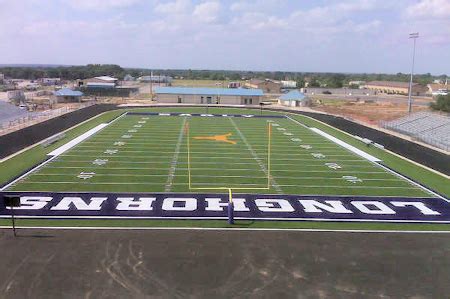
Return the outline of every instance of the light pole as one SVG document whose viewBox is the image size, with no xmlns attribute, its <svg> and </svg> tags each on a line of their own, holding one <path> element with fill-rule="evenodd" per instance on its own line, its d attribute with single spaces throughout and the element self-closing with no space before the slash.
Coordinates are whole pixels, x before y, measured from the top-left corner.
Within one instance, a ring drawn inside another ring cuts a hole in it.
<svg viewBox="0 0 450 299">
<path fill-rule="evenodd" d="M 412 93 L 412 85 L 414 69 L 415 58 L 415 54 L 416 40 L 419 36 L 419 33 L 417 32 L 415 33 L 410 33 L 409 36 L 410 40 L 412 38 L 414 42 L 413 51 L 413 55 L 411 73 L 409 86 L 408 101 L 408 113 L 411 113 L 412 111 L 412 97 L 411 99 Z"/>
</svg>

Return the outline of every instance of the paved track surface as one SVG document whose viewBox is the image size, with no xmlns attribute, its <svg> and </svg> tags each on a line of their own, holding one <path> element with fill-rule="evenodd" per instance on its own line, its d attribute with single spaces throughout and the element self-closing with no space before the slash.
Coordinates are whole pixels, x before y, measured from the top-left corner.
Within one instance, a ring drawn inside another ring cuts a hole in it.
<svg viewBox="0 0 450 299">
<path fill-rule="evenodd" d="M 13 238 L 10 231 L 0 230 L 1 269 L 0 274 L 0 298 L 239 298 L 447 298 L 450 293 L 450 234 L 383 234 L 375 233 L 228 231 L 175 231 L 171 230 L 145 231 L 89 231 L 21 230 L 18 238 Z"/>
</svg>

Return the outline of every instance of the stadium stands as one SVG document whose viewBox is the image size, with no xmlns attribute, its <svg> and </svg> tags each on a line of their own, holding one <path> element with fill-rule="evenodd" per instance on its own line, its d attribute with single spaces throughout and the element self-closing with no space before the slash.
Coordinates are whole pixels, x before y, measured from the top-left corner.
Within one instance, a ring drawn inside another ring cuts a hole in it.
<svg viewBox="0 0 450 299">
<path fill-rule="evenodd" d="M 24 109 L 21 109 L 14 105 L 6 102 L 0 101 L 0 128 L 4 125 L 10 122 L 30 115 L 31 114 Z"/>
<path fill-rule="evenodd" d="M 388 122 L 382 123 L 382 127 L 387 128 L 412 137 L 416 139 L 448 151 L 450 150 L 450 117 L 446 115 L 442 115 L 428 112 L 419 112 Z"/>
</svg>

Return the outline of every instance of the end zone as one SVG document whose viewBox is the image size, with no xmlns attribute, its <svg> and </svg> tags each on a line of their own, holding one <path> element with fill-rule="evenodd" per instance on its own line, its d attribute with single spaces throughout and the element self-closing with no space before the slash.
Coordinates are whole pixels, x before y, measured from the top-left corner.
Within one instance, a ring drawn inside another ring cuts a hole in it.
<svg viewBox="0 0 450 299">
<path fill-rule="evenodd" d="M 228 199 L 226 194 L 144 193 L 140 194 L 124 193 L 117 194 L 111 193 L 57 193 L 35 192 L 5 192 L 1 195 L 0 218 L 9 218 L 11 214 L 10 208 L 5 208 L 3 202 L 5 195 L 20 196 L 21 206 L 13 209 L 16 218 L 71 219 L 165 219 L 169 220 L 177 219 L 214 220 L 227 219 L 227 211 Z M 380 222 L 419 223 L 450 223 L 450 204 L 439 198 L 380 197 L 348 196 L 317 196 L 237 194 L 233 200 L 236 220 L 295 221 Z"/>
</svg>

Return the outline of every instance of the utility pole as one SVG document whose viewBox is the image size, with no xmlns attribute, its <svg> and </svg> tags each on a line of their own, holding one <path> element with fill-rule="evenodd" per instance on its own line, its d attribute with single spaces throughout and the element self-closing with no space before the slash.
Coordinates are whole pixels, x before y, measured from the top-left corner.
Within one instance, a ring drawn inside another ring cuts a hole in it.
<svg viewBox="0 0 450 299">
<path fill-rule="evenodd" d="M 150 91 L 151 101 L 153 101 L 153 81 L 152 83 L 153 77 L 153 73 L 151 70 L 150 75 Z"/>
<path fill-rule="evenodd" d="M 410 80 L 409 86 L 408 101 L 408 113 L 411 113 L 412 111 L 412 97 L 411 99 L 412 93 L 412 87 L 414 68 L 415 60 L 415 56 L 416 40 L 419 36 L 419 33 L 417 32 L 415 33 L 410 33 L 409 36 L 410 40 L 412 38 L 414 43 L 413 44 L 413 53 L 412 64 Z"/>
</svg>

